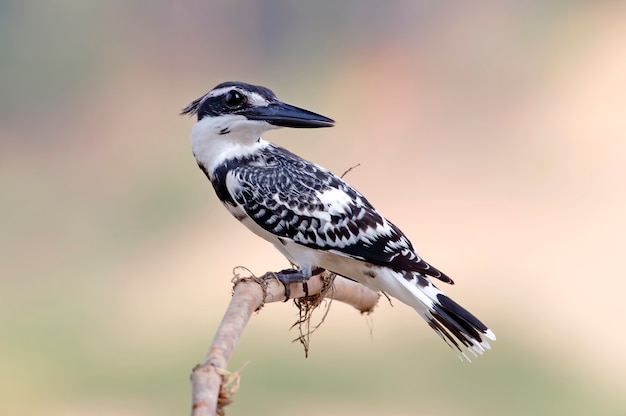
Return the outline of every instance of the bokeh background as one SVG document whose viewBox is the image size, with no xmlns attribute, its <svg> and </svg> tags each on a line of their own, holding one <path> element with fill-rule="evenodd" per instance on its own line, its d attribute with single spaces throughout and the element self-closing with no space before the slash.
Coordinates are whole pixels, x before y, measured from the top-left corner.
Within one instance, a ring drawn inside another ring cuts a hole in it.
<svg viewBox="0 0 626 416">
<path fill-rule="evenodd" d="M 156 1 L 2 0 L 0 12 L 0 415 L 169 415 L 189 412 L 191 368 L 202 359 L 230 297 L 232 267 L 242 264 L 258 274 L 286 267 L 286 261 L 268 244 L 252 235 L 226 213 L 192 157 L 188 135 L 194 121 L 177 115 L 181 108 L 222 81 L 240 80 L 269 86 L 284 100 L 337 119 L 336 128 L 310 131 L 272 131 L 266 137 L 339 173 L 360 163 L 346 178 L 412 239 L 420 254 L 457 281 L 447 292 L 491 326 L 499 338 L 488 354 L 464 365 L 407 306 L 383 302 L 369 318 L 335 301 L 324 324 L 313 337 L 309 359 L 294 340 L 297 311 L 291 303 L 269 305 L 252 319 L 230 365 L 233 371 L 248 363 L 230 414 L 373 415 L 626 415 L 626 315 L 624 311 L 626 227 L 626 9 L 623 2 L 519 1 L 452 2 L 420 1 Z"/>
</svg>

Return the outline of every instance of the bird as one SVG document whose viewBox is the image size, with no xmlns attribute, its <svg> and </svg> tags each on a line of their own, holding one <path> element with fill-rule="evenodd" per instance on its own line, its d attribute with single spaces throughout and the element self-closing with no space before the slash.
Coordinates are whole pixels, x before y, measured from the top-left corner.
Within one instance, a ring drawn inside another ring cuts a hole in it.
<svg viewBox="0 0 626 416">
<path fill-rule="evenodd" d="M 444 341 L 463 358 L 469 359 L 467 351 L 477 356 L 490 349 L 489 340 L 495 341 L 495 334 L 476 317 L 445 294 L 432 283 L 431 278 L 450 284 L 454 283 L 451 278 L 421 258 L 405 234 L 395 225 L 380 214 L 364 196 L 340 177 L 319 165 L 304 159 L 284 148 L 260 138 L 266 131 L 279 128 L 326 128 L 336 123 L 330 118 L 279 100 L 272 90 L 265 87 L 236 81 L 222 82 L 183 109 L 181 115 L 198 118 L 191 132 L 192 152 L 199 167 L 210 181 L 218 198 L 232 215 L 254 233 L 273 244 L 289 261 L 293 267 L 273 274 L 285 285 L 287 298 L 289 283 L 305 281 L 323 269 L 360 283 L 371 289 L 395 298 L 413 308 Z"/>
</svg>

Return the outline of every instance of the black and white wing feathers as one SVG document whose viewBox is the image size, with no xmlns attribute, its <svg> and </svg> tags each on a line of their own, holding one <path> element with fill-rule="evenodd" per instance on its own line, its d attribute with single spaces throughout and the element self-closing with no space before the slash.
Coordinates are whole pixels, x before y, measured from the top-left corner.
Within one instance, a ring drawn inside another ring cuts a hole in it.
<svg viewBox="0 0 626 416">
<path fill-rule="evenodd" d="M 217 192 L 226 203 L 241 205 L 249 217 L 265 230 L 283 239 L 288 239 L 311 248 L 329 251 L 344 256 L 355 258 L 375 265 L 386 266 L 398 271 L 414 271 L 436 278 L 448 283 L 454 283 L 450 278 L 420 258 L 405 235 L 393 224 L 380 215 L 368 201 L 357 191 L 338 177 L 322 167 L 307 161 L 276 145 L 269 144 L 264 152 L 216 169 L 213 181 Z"/>
</svg>

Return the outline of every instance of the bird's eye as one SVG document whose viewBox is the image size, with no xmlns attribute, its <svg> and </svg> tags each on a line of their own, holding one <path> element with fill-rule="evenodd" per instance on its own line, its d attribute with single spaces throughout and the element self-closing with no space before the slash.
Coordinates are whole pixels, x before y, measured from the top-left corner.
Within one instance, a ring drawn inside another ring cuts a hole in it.
<svg viewBox="0 0 626 416">
<path fill-rule="evenodd" d="M 224 102 L 226 106 L 232 109 L 235 109 L 241 107 L 244 102 L 244 96 L 239 92 L 235 90 L 230 90 L 224 97 Z"/>
</svg>

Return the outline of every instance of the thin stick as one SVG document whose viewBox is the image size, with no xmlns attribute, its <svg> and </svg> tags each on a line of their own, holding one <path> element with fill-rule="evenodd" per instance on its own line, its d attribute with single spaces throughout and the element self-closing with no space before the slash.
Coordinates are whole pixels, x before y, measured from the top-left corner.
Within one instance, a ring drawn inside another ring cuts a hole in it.
<svg viewBox="0 0 626 416">
<path fill-rule="evenodd" d="M 265 304 L 284 300 L 284 286 L 275 279 L 242 278 L 235 281 L 232 298 L 203 363 L 196 366 L 191 374 L 192 390 L 192 416 L 203 416 L 224 415 L 223 406 L 232 402 L 232 397 L 238 384 L 238 373 L 229 378 L 230 373 L 225 370 L 231 355 L 251 315 Z M 350 304 L 363 313 L 371 312 L 377 303 L 379 294 L 353 281 L 337 276 L 333 281 L 331 289 L 326 291 L 326 295 L 336 300 Z M 319 294 L 324 288 L 324 281 L 328 279 L 328 271 L 308 279 L 308 296 Z M 302 284 L 295 283 L 290 286 L 292 297 L 301 297 L 305 295 Z M 228 388 L 225 384 L 234 383 L 234 387 Z"/>
</svg>

